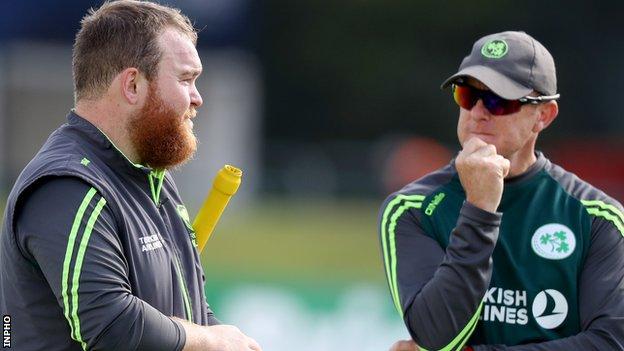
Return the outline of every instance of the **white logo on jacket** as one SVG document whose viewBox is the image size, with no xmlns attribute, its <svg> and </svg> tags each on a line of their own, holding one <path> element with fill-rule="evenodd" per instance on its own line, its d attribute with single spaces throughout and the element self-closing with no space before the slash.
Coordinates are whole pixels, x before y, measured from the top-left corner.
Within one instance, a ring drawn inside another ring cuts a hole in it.
<svg viewBox="0 0 624 351">
<path fill-rule="evenodd" d="M 508 324 L 527 325 L 530 317 L 528 310 L 530 305 L 532 314 L 537 324 L 544 329 L 553 329 L 558 327 L 563 324 L 568 314 L 569 308 L 566 297 L 560 292 L 554 289 L 546 289 L 538 292 L 532 301 L 528 301 L 529 294 L 524 290 L 507 289 L 496 287 L 491 287 L 487 290 L 483 300 L 483 309 L 480 319 L 485 322 L 503 323 Z"/>
<path fill-rule="evenodd" d="M 158 234 L 154 234 L 155 235 L 153 235 L 146 236 L 138 238 L 141 245 L 141 251 L 143 252 L 155 250 L 163 247 L 163 245 Z"/>
<path fill-rule="evenodd" d="M 531 245 L 534 252 L 538 255 L 544 258 L 554 260 L 559 260 L 567 258 L 574 252 L 576 245 L 576 239 L 572 230 L 563 224 L 555 223 L 551 223 L 539 227 L 533 235 L 531 241 Z"/>
<path fill-rule="evenodd" d="M 532 311 L 536 321 L 543 329 L 553 329 L 561 325 L 566 318 L 568 313 L 568 304 L 565 296 L 558 291 L 553 289 L 548 289 L 538 293 L 533 302 Z M 551 303 L 549 304 L 549 299 Z"/>
</svg>

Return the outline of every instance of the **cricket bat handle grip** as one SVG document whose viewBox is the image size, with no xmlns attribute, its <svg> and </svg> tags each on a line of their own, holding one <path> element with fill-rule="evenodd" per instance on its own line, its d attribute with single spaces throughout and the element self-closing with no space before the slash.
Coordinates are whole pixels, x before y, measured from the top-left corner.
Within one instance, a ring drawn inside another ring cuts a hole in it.
<svg viewBox="0 0 624 351">
<path fill-rule="evenodd" d="M 199 251 L 202 252 L 218 221 L 223 211 L 227 205 L 230 199 L 236 192 L 241 182 L 242 175 L 242 171 L 235 167 L 226 164 L 217 174 L 214 179 L 212 187 L 197 215 L 193 223 L 193 227 L 196 233 L 197 242 Z"/>
</svg>

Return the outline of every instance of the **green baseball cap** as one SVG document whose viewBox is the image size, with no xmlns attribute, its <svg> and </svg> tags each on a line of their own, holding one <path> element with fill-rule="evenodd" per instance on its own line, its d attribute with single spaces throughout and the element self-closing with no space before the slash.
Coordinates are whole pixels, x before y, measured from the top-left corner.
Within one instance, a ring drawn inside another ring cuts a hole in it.
<svg viewBox="0 0 624 351">
<path fill-rule="evenodd" d="M 557 87 L 556 72 L 553 57 L 543 45 L 525 32 L 519 31 L 507 31 L 485 36 L 475 42 L 469 55 L 464 58 L 460 65 L 458 72 L 444 81 L 441 87 L 443 89 L 465 77 L 472 77 L 480 81 L 496 94 L 506 99 L 513 100 L 529 95 L 534 90 L 544 95 L 557 95 Z"/>
</svg>

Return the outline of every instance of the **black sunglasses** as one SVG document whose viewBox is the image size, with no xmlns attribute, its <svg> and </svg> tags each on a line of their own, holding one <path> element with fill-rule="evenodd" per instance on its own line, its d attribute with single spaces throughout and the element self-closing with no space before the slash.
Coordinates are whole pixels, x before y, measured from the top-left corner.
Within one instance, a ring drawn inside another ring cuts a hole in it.
<svg viewBox="0 0 624 351">
<path fill-rule="evenodd" d="M 516 100 L 511 100 L 505 99 L 488 90 L 481 90 L 466 84 L 456 83 L 452 86 L 454 101 L 461 107 L 470 111 L 480 99 L 488 111 L 493 115 L 506 115 L 516 113 L 526 104 L 538 104 L 559 99 L 560 94 L 545 96 L 526 96 Z"/>
</svg>

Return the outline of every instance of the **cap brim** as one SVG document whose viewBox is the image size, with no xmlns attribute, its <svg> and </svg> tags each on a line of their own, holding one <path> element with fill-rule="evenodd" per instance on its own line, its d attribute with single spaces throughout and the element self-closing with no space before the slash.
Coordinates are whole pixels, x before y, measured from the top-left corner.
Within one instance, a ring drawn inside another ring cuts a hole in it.
<svg viewBox="0 0 624 351">
<path fill-rule="evenodd" d="M 483 83 L 492 91 L 496 94 L 506 99 L 513 100 L 521 98 L 530 94 L 533 90 L 532 88 L 523 86 L 508 78 L 502 74 L 488 67 L 476 65 L 478 66 L 474 66 L 466 67 L 444 81 L 441 86 L 442 90 L 447 87 L 458 79 L 464 77 L 471 77 L 476 79 Z"/>
</svg>

